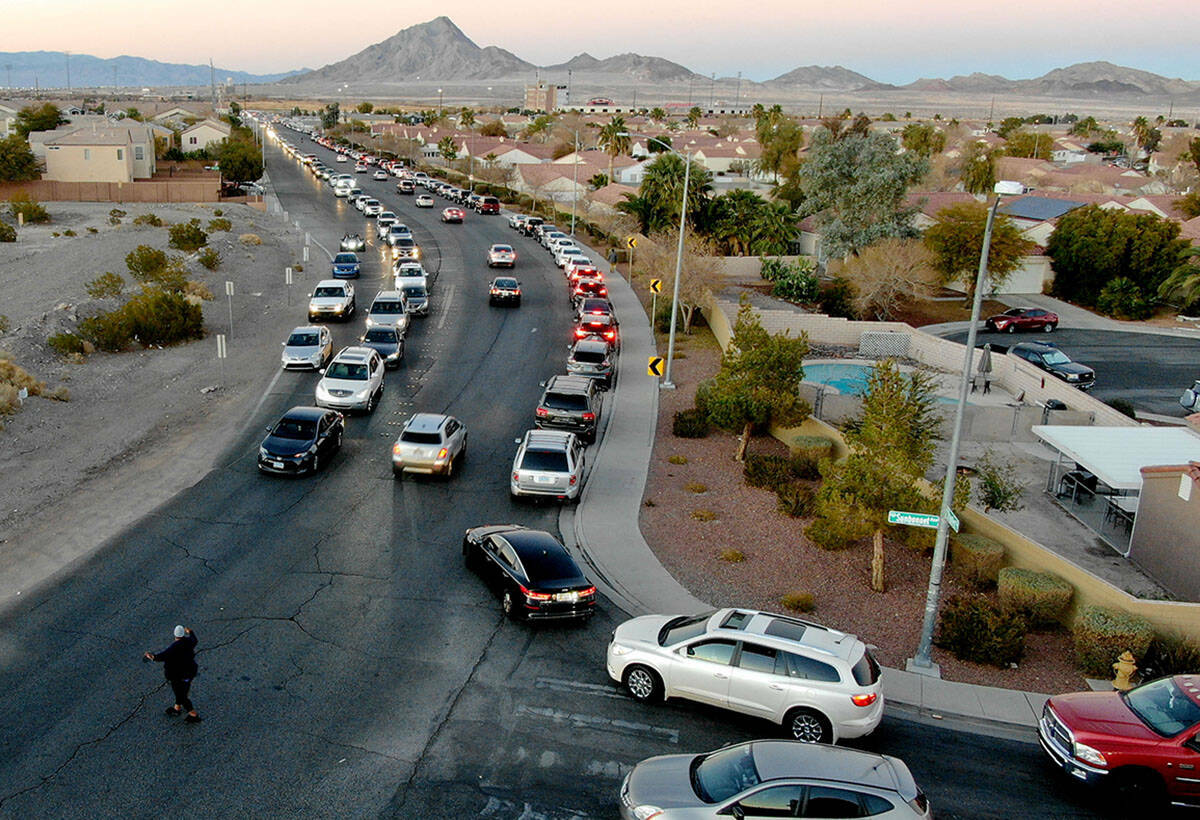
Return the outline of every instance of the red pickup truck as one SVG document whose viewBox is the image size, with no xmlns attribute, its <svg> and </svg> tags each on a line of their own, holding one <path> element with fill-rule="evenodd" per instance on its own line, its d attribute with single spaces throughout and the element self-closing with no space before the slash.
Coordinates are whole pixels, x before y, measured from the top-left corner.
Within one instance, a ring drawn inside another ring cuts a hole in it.
<svg viewBox="0 0 1200 820">
<path fill-rule="evenodd" d="M 1167 803 L 1199 804 L 1200 796 L 1200 675 L 1177 675 L 1152 681 L 1125 692 L 1080 692 L 1051 697 L 1045 704 L 1037 732 L 1043 749 L 1061 769 L 1080 781 L 1113 788 L 1113 794 L 1125 807 L 1143 814 Z"/>
</svg>

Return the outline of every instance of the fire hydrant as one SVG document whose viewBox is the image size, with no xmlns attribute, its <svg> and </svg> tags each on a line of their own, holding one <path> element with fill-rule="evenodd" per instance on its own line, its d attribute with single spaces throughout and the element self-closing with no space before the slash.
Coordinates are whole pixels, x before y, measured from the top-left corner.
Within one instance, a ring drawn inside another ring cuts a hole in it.
<svg viewBox="0 0 1200 820">
<path fill-rule="evenodd" d="M 1112 666 L 1115 673 L 1114 679 L 1112 683 L 1114 689 L 1120 691 L 1127 691 L 1134 687 L 1130 679 L 1137 669 L 1134 656 L 1129 651 L 1125 651 Z"/>
</svg>

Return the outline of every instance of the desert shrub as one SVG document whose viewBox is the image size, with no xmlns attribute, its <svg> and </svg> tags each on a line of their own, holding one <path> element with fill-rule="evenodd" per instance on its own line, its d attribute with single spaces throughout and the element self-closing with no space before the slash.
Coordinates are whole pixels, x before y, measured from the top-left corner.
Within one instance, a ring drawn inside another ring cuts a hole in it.
<svg viewBox="0 0 1200 820">
<path fill-rule="evenodd" d="M 681 455 L 673 455 L 667 458 L 668 463 L 675 465 L 682 465 L 688 463 L 688 457 Z"/>
<path fill-rule="evenodd" d="M 132 331 L 122 309 L 82 319 L 77 326 L 78 334 L 81 338 L 94 344 L 98 349 L 116 353 L 126 348 L 132 340 Z"/>
<path fill-rule="evenodd" d="M 96 234 L 98 233 L 98 229 L 92 226 L 88 226 L 86 231 L 90 234 Z"/>
<path fill-rule="evenodd" d="M 1073 585 L 1056 575 L 1012 567 L 1000 569 L 998 576 L 998 594 L 1001 607 L 1007 611 L 1022 615 L 1031 628 L 1054 626 L 1062 622 L 1074 592 Z"/>
<path fill-rule="evenodd" d="M 21 217 L 25 224 L 40 223 L 50 223 L 50 215 L 45 208 L 23 191 L 19 191 L 9 198 L 10 212 L 14 218 Z"/>
<path fill-rule="evenodd" d="M 0 417 L 16 412 L 20 407 L 19 390 L 13 386 L 5 383 L 0 383 Z M 4 429 L 3 423 L 0 421 L 0 430 Z"/>
<path fill-rule="evenodd" d="M 709 424 L 707 415 L 694 408 L 675 412 L 671 431 L 674 436 L 684 438 L 703 438 L 707 436 L 709 431 Z"/>
<path fill-rule="evenodd" d="M 89 296 L 96 299 L 112 298 L 121 295 L 125 282 L 124 278 L 118 274 L 107 272 L 86 283 L 85 289 Z"/>
<path fill-rule="evenodd" d="M 796 612 L 806 613 L 811 612 L 815 609 L 815 599 L 812 593 L 801 591 L 796 591 L 788 593 L 781 597 L 780 602 L 782 606 L 786 609 Z"/>
<path fill-rule="evenodd" d="M 148 287 L 134 297 L 120 311 L 126 316 L 134 337 L 144 345 L 168 345 L 194 338 L 200 338 L 203 334 L 203 319 L 201 309 L 188 301 L 183 294 L 152 287 Z"/>
<path fill-rule="evenodd" d="M 707 492 L 708 488 L 705 484 L 698 482 L 690 482 L 685 485 L 685 490 L 695 494 L 701 494 Z"/>
<path fill-rule="evenodd" d="M 0 314 L 0 334 L 6 333 L 11 327 L 10 321 L 6 315 Z"/>
<path fill-rule="evenodd" d="M 67 332 L 52 334 L 47 340 L 49 346 L 59 354 L 64 356 L 68 356 L 72 354 L 82 354 L 83 350 L 83 340 L 73 333 Z"/>
<path fill-rule="evenodd" d="M 214 271 L 218 268 L 221 262 L 221 258 L 218 252 L 210 246 L 198 255 L 198 260 L 206 269 Z"/>
<path fill-rule="evenodd" d="M 788 457 L 774 455 L 750 454 L 745 457 L 743 472 L 746 483 L 753 487 L 773 490 L 792 481 L 793 475 Z"/>
<path fill-rule="evenodd" d="M 791 302 L 812 302 L 818 297 L 820 290 L 816 274 L 809 270 L 793 269 L 775 281 L 772 290 L 771 296 Z"/>
<path fill-rule="evenodd" d="M 17 237 L 16 228 L 6 222 L 0 221 L 0 242 L 15 242 Z"/>
<path fill-rule="evenodd" d="M 1136 420 L 1137 416 L 1135 407 L 1132 403 L 1125 399 L 1119 398 L 1113 398 L 1106 403 L 1115 410 L 1132 419 Z"/>
<path fill-rule="evenodd" d="M 777 511 L 791 517 L 803 517 L 811 514 L 814 506 L 815 492 L 809 487 L 795 482 L 777 487 L 775 491 L 777 498 Z"/>
<path fill-rule="evenodd" d="M 15 363 L 6 352 L 0 351 L 0 384 L 10 385 L 17 390 L 26 389 L 30 395 L 40 395 L 45 388 L 45 384 L 31 375 L 23 368 Z"/>
<path fill-rule="evenodd" d="M 760 271 L 760 276 L 767 281 L 775 282 L 784 276 L 791 267 L 782 258 L 776 257 L 767 257 L 762 259 Z"/>
<path fill-rule="evenodd" d="M 120 225 L 122 219 L 128 214 L 123 210 L 118 208 L 114 208 L 109 211 L 108 219 L 109 225 Z"/>
<path fill-rule="evenodd" d="M 1026 624 L 1022 616 L 1005 611 L 981 595 L 952 596 L 941 608 L 936 645 L 948 650 L 959 659 L 1001 667 L 1018 662 L 1023 655 Z"/>
<path fill-rule="evenodd" d="M 833 551 L 845 549 L 853 546 L 871 533 L 872 527 L 850 501 L 844 499 L 827 499 L 822 502 L 822 516 L 815 519 L 805 530 L 805 535 L 819 548 Z"/>
<path fill-rule="evenodd" d="M 239 241 L 244 245 L 262 245 L 262 240 L 258 235 L 253 233 L 245 233 L 239 236 Z"/>
<path fill-rule="evenodd" d="M 48 390 L 43 393 L 43 397 L 57 401 L 66 402 L 70 402 L 70 390 L 64 385 L 60 385 L 56 387 Z"/>
<path fill-rule="evenodd" d="M 710 412 L 710 401 L 715 385 L 714 379 L 707 379 L 699 383 L 697 387 L 693 404 L 694 408 L 703 414 L 707 417 Z"/>
<path fill-rule="evenodd" d="M 231 221 L 226 218 L 217 218 L 210 220 L 207 226 L 207 230 L 209 233 L 221 231 L 230 231 L 232 226 Z"/>
<path fill-rule="evenodd" d="M 848 280 L 840 276 L 834 278 L 830 284 L 820 293 L 819 302 L 821 311 L 830 316 L 851 319 L 857 319 L 853 301 L 856 293 L 854 285 Z"/>
<path fill-rule="evenodd" d="M 60 236 L 61 235 L 59 232 L 55 231 L 51 233 L 51 236 L 56 238 Z"/>
<path fill-rule="evenodd" d="M 168 227 L 169 245 L 174 248 L 190 253 L 196 251 L 201 247 L 207 244 L 208 238 L 206 233 L 200 226 L 199 219 L 194 218 L 185 223 L 179 223 Z"/>
<path fill-rule="evenodd" d="M 218 208 L 219 209 L 214 209 L 213 214 L 217 217 L 221 217 L 223 214 L 223 210 Z"/>
<path fill-rule="evenodd" d="M 1097 309 L 1106 314 L 1121 319 L 1141 320 L 1146 318 L 1153 313 L 1153 302 L 1147 299 L 1140 286 L 1126 277 L 1116 277 L 1108 282 L 1101 291 L 1096 302 Z"/>
<path fill-rule="evenodd" d="M 705 522 L 715 521 L 719 516 L 713 511 L 705 509 L 698 509 L 691 512 L 690 515 L 694 520 Z"/>
<path fill-rule="evenodd" d="M 133 219 L 133 224 L 138 225 L 145 225 L 157 227 L 161 227 L 165 224 L 163 220 L 154 213 L 147 213 L 145 214 L 140 214 Z"/>
<path fill-rule="evenodd" d="M 833 442 L 823 437 L 802 435 L 794 438 L 792 444 L 792 452 L 790 465 L 792 472 L 796 477 L 806 479 L 815 479 L 820 477 L 819 465 L 821 460 L 833 456 Z"/>
<path fill-rule="evenodd" d="M 185 296 L 190 296 L 195 297 L 204 301 L 212 301 L 214 296 L 210 288 L 205 284 L 201 282 L 190 280 L 185 283 L 182 291 Z"/>
<path fill-rule="evenodd" d="M 305 267 L 300 263 L 294 263 L 293 266 L 295 272 L 303 272 Z"/>
<path fill-rule="evenodd" d="M 167 266 L 168 258 L 165 251 L 146 245 L 139 245 L 126 256 L 125 260 L 129 271 L 134 278 L 139 281 L 147 281 L 153 278 Z"/>
<path fill-rule="evenodd" d="M 1179 674 L 1200 674 L 1200 646 L 1178 635 L 1160 634 L 1154 637 L 1145 654 L 1139 661 L 1141 679 L 1145 681 L 1165 676 Z"/>
<path fill-rule="evenodd" d="M 721 551 L 718 556 L 721 560 L 730 563 L 741 563 L 746 560 L 744 553 L 739 550 L 732 548 L 728 548 Z"/>
<path fill-rule="evenodd" d="M 950 556 L 952 565 L 958 569 L 967 582 L 978 588 L 985 588 L 995 584 L 1004 561 L 1004 548 L 1001 543 L 985 536 L 967 533 L 953 535 L 950 542 Z"/>
<path fill-rule="evenodd" d="M 68 230 L 63 231 L 63 236 L 68 237 L 73 237 L 77 235 L 75 231 L 70 229 L 66 229 Z"/>
<path fill-rule="evenodd" d="M 1073 635 L 1076 663 L 1084 673 L 1097 677 L 1107 677 L 1112 674 L 1111 666 L 1119 655 L 1129 650 L 1137 660 L 1144 657 L 1154 637 L 1153 631 L 1149 623 L 1143 619 L 1121 611 L 1108 609 L 1092 605 L 1084 608 L 1079 614 L 1073 626 Z"/>
</svg>

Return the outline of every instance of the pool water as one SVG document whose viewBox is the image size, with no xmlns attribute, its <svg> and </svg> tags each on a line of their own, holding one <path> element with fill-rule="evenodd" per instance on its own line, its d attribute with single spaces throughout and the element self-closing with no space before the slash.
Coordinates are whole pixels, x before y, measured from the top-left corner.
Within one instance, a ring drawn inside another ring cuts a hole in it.
<svg viewBox="0 0 1200 820">
<path fill-rule="evenodd" d="M 850 395 L 861 395 L 866 392 L 869 378 L 873 368 L 869 365 L 846 363 L 817 363 L 804 365 L 804 381 L 824 384 L 837 389 L 840 393 Z"/>
</svg>

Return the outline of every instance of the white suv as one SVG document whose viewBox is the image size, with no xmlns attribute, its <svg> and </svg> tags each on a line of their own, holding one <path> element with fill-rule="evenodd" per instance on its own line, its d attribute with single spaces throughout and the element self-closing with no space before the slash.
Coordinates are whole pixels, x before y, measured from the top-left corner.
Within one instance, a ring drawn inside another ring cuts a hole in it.
<svg viewBox="0 0 1200 820">
<path fill-rule="evenodd" d="M 338 279 L 329 279 L 318 282 L 310 299 L 308 310 L 309 322 L 333 319 L 347 319 L 355 312 L 355 292 L 352 284 Z"/>
<path fill-rule="evenodd" d="M 644 615 L 625 622 L 614 631 L 606 654 L 609 677 L 622 684 L 637 701 L 652 702 L 667 697 L 684 698 L 763 718 L 782 726 L 786 735 L 796 740 L 830 743 L 871 733 L 881 721 L 884 706 L 879 667 L 866 645 L 856 637 L 801 619 L 750 610 L 724 609 L 695 616 Z"/>
<path fill-rule="evenodd" d="M 352 346 L 341 349 L 327 367 L 321 370 L 322 377 L 315 390 L 315 403 L 320 407 L 342 410 L 361 410 L 372 414 L 382 394 L 384 387 L 384 363 L 378 352 L 368 347 Z"/>
</svg>

